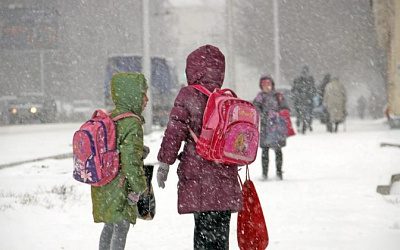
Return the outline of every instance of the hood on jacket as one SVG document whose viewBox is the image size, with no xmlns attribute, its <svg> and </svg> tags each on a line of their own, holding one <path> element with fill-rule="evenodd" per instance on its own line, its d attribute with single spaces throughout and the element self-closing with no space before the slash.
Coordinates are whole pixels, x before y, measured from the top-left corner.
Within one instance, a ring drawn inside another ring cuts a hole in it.
<svg viewBox="0 0 400 250">
<path fill-rule="evenodd" d="M 331 76 L 328 72 L 326 75 L 325 73 L 323 80 L 322 81 L 322 85 L 325 85 L 331 81 Z"/>
<path fill-rule="evenodd" d="M 301 74 L 302 77 L 306 77 L 309 76 L 309 67 L 306 65 L 302 67 Z"/>
<path fill-rule="evenodd" d="M 204 45 L 195 50 L 189 54 L 187 58 L 186 65 L 186 71 L 185 69 L 188 84 L 209 84 L 216 85 L 220 88 L 222 85 L 224 79 L 225 69 L 225 57 L 221 51 L 217 47 L 210 45 Z"/>
<path fill-rule="evenodd" d="M 118 73 L 113 75 L 111 81 L 111 91 L 112 99 L 115 105 L 115 109 L 112 113 L 116 115 L 126 112 L 132 112 L 138 115 L 142 115 L 142 104 L 143 98 L 148 88 L 146 80 L 143 74 L 133 72 L 127 73 Z"/>
<path fill-rule="evenodd" d="M 268 75 L 263 75 L 265 76 L 261 76 L 259 82 L 259 86 L 262 91 L 261 81 L 262 82 L 264 80 L 270 80 L 272 84 L 272 90 L 275 90 L 275 83 L 272 77 Z"/>
</svg>

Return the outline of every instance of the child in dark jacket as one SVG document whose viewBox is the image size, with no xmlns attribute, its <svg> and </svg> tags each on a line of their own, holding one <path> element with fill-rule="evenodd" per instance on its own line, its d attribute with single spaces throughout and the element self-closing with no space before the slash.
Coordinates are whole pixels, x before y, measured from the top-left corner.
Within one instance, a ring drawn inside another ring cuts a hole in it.
<svg viewBox="0 0 400 250">
<path fill-rule="evenodd" d="M 279 118 L 279 111 L 283 109 L 288 109 L 288 105 L 283 95 L 275 90 L 275 84 L 271 76 L 261 76 L 259 83 L 261 90 L 256 97 L 253 102 L 257 109 L 260 115 L 261 126 L 260 127 L 260 146 L 262 149 L 262 169 L 263 179 L 268 179 L 269 155 L 269 150 L 270 148 L 274 149 L 276 158 L 276 173 L 278 178 L 282 180 L 283 176 L 282 166 L 283 162 L 283 154 L 281 148 L 286 145 L 287 129 L 283 120 Z"/>
<path fill-rule="evenodd" d="M 195 221 L 194 236 L 194 249 L 224 250 L 229 248 L 229 233 L 231 213 L 240 211 L 242 203 L 241 192 L 237 176 L 239 168 L 221 165 L 204 159 L 197 154 L 194 141 L 189 132 L 189 126 L 197 136 L 201 133 L 202 119 L 208 97 L 190 85 L 200 84 L 212 92 L 215 88 L 221 88 L 224 79 L 225 65 L 225 58 L 218 48 L 210 45 L 205 45 L 192 52 L 187 58 L 186 73 L 188 86 L 182 88 L 175 100 L 174 106 L 171 111 L 167 128 L 164 135 L 157 159 L 161 162 L 157 175 L 158 186 L 164 188 L 170 166 L 179 158 L 180 163 L 177 171 L 179 180 L 178 185 L 178 210 L 179 214 L 193 213 Z M 182 142 L 184 142 L 183 152 L 178 154 Z"/>
</svg>

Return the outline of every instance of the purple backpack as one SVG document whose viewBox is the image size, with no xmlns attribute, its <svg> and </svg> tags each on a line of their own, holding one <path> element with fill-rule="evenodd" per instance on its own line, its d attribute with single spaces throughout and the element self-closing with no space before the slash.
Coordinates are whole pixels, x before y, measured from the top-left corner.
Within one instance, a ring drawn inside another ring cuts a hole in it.
<svg viewBox="0 0 400 250">
<path fill-rule="evenodd" d="M 141 120 L 138 116 L 132 113 L 124 113 L 112 118 L 104 110 L 96 110 L 92 116 L 92 118 L 84 123 L 74 134 L 73 139 L 73 159 L 74 165 L 73 178 L 80 182 L 89 184 L 93 186 L 101 186 L 105 185 L 114 179 L 118 173 L 120 168 L 119 159 L 119 153 L 117 149 L 116 136 L 116 130 L 115 121 L 128 117 L 135 117 L 140 120 Z"/>
</svg>

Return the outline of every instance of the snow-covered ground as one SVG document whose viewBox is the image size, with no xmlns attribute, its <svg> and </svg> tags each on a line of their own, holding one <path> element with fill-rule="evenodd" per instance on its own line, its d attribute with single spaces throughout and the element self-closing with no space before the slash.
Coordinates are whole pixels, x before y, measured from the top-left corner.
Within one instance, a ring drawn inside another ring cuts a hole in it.
<svg viewBox="0 0 400 250">
<path fill-rule="evenodd" d="M 342 126 L 338 134 L 328 134 L 322 125 L 315 124 L 314 132 L 304 135 L 297 135 L 288 139 L 288 145 L 284 149 L 284 181 L 277 181 L 274 177 L 274 164 L 272 160 L 270 172 L 271 180 L 261 181 L 260 153 L 256 162 L 250 166 L 250 174 L 257 188 L 263 207 L 270 238 L 269 249 L 326 249 L 395 250 L 400 249 L 400 191 L 397 182 L 390 196 L 382 196 L 376 192 L 376 186 L 388 184 L 392 174 L 400 173 L 400 148 L 380 147 L 381 142 L 400 143 L 400 130 L 391 130 L 381 121 L 368 121 L 349 120 L 345 132 Z M 90 187 L 72 180 L 72 159 L 59 160 L 48 160 L 0 169 L 0 249 L 96 249 L 102 225 L 93 223 L 91 213 Z M 158 213 L 153 221 L 139 221 L 129 232 L 126 249 L 171 249 L 175 250 L 192 249 L 192 240 L 194 220 L 192 215 L 178 215 L 176 208 L 176 190 L 177 176 L 172 169 L 165 189 L 158 188 L 154 179 Z M 78 124 L 52 124 L 5 127 L 0 127 L 0 164 L 70 152 L 72 135 Z M 154 163 L 162 135 L 161 129 L 145 137 L 145 142 L 152 150 L 147 160 Z M 236 213 L 231 222 L 231 249 L 238 249 L 236 241 Z"/>
</svg>

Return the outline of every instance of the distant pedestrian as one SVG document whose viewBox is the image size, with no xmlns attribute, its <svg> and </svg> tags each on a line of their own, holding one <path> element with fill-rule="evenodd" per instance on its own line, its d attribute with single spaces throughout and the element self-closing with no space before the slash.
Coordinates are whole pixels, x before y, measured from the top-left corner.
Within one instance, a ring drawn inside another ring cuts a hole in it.
<svg viewBox="0 0 400 250">
<path fill-rule="evenodd" d="M 328 72 L 327 74 L 325 74 L 321 82 L 321 83 L 318 88 L 318 95 L 320 95 L 321 99 L 322 100 L 324 96 L 325 90 L 325 89 L 327 85 L 331 80 L 331 76 Z"/>
<path fill-rule="evenodd" d="M 326 73 L 328 74 L 325 74 L 318 88 L 317 92 L 319 97 L 320 103 L 319 103 L 321 111 L 321 114 L 320 119 L 321 123 L 326 124 L 328 119 L 328 113 L 326 107 L 324 107 L 323 102 L 324 97 L 325 89 L 327 85 L 331 80 L 331 76 L 330 73 Z"/>
<path fill-rule="evenodd" d="M 372 92 L 368 99 L 368 111 L 370 116 L 374 119 L 376 119 L 382 116 L 383 115 L 382 108 L 380 108 L 380 98 L 377 93 L 373 92 Z"/>
<path fill-rule="evenodd" d="M 137 202 L 140 196 L 146 190 L 146 181 L 143 168 L 143 160 L 149 152 L 143 144 L 143 132 L 142 123 L 144 120 L 141 115 L 148 101 L 147 94 L 147 84 L 143 74 L 137 73 L 117 73 L 112 77 L 111 84 L 111 89 L 112 99 L 116 108 L 112 111 L 111 116 L 114 117 L 127 112 L 132 112 L 142 119 L 142 121 L 134 117 L 129 117 L 116 121 L 117 141 L 117 148 L 120 153 L 120 160 L 121 170 L 114 180 L 104 186 L 98 187 L 91 186 L 91 194 L 92 200 L 94 221 L 98 223 L 101 222 L 105 223 L 100 238 L 99 249 L 104 250 L 117 249 L 121 250 L 125 248 L 126 240 L 130 225 L 136 223 L 137 213 Z"/>
<path fill-rule="evenodd" d="M 297 129 L 301 131 L 304 134 L 308 128 L 312 132 L 312 117 L 313 103 L 313 99 L 316 94 L 316 91 L 314 79 L 312 75 L 310 75 L 308 66 L 303 66 L 300 76 L 293 80 L 292 93 L 294 104 L 296 116 L 296 123 Z"/>
<path fill-rule="evenodd" d="M 271 76 L 262 76 L 259 81 L 259 85 L 261 90 L 257 95 L 253 102 L 259 111 L 261 124 L 260 131 L 260 146 L 262 149 L 262 169 L 263 179 L 268 179 L 269 159 L 269 148 L 273 149 L 275 152 L 276 174 L 279 179 L 283 180 L 283 173 L 282 169 L 283 159 L 282 147 L 286 146 L 287 128 L 285 123 L 279 116 L 279 111 L 283 109 L 289 109 L 286 101 L 282 93 L 275 91 L 275 84 Z"/>
<path fill-rule="evenodd" d="M 362 95 L 358 98 L 357 102 L 357 106 L 358 114 L 360 118 L 360 119 L 364 119 L 365 115 L 366 107 L 367 107 L 366 98 Z"/>
<path fill-rule="evenodd" d="M 343 122 L 344 122 L 347 114 L 346 108 L 346 104 L 347 100 L 346 91 L 344 86 L 337 77 L 334 77 L 328 84 L 325 89 L 324 99 L 323 101 L 324 105 L 327 109 L 329 115 L 327 125 L 327 130 L 330 132 L 338 132 L 338 125 Z"/>
<path fill-rule="evenodd" d="M 161 163 L 157 172 L 158 185 L 163 188 L 169 172 L 169 168 L 178 158 L 179 162 L 177 172 L 179 180 L 178 185 L 178 213 L 182 214 L 193 213 L 195 225 L 194 230 L 194 244 L 193 249 L 212 250 L 229 250 L 229 237 L 231 213 L 240 211 L 242 204 L 242 199 L 240 187 L 238 180 L 238 167 L 221 165 L 204 159 L 196 153 L 196 144 L 189 131 L 189 127 L 197 136 L 201 131 L 203 114 L 208 98 L 190 85 L 200 84 L 211 92 L 217 88 L 222 88 L 225 70 L 225 58 L 218 48 L 211 45 L 206 45 L 198 48 L 187 56 L 186 67 L 187 86 L 181 88 L 172 108 L 158 155 L 158 159 Z M 183 151 L 179 153 L 182 143 L 184 143 Z"/>
</svg>

